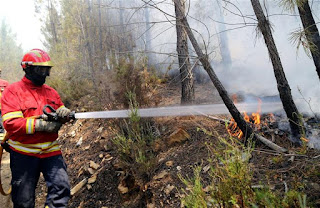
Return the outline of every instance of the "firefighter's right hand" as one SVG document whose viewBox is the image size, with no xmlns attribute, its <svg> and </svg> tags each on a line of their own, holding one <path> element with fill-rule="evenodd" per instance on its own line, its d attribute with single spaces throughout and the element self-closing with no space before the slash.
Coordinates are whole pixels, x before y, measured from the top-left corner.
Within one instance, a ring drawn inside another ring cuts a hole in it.
<svg viewBox="0 0 320 208">
<path fill-rule="evenodd" d="M 59 130 L 62 125 L 60 122 L 52 121 L 45 121 L 41 119 L 36 119 L 35 122 L 35 129 L 36 133 L 37 131 L 54 132 L 58 132 Z"/>
</svg>

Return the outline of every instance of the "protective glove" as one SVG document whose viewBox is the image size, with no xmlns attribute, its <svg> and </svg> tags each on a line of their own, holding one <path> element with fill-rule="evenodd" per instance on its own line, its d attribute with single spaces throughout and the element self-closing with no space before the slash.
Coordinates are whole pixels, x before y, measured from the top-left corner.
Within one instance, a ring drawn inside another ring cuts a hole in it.
<svg viewBox="0 0 320 208">
<path fill-rule="evenodd" d="M 71 110 L 65 107 L 60 107 L 62 108 L 58 108 L 56 112 L 58 116 L 58 117 L 63 118 L 67 117 L 71 112 Z"/>
<path fill-rule="evenodd" d="M 63 125 L 59 122 L 51 121 L 45 121 L 41 119 L 36 119 L 35 125 L 35 129 L 36 133 L 37 131 L 54 132 L 58 132 L 60 128 Z"/>
</svg>

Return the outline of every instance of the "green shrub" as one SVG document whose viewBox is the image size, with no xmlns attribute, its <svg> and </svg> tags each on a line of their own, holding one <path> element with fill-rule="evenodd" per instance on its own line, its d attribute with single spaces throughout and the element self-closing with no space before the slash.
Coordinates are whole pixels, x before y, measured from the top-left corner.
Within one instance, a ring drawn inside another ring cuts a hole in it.
<svg viewBox="0 0 320 208">
<path fill-rule="evenodd" d="M 269 189 L 267 185 L 261 184 L 263 188 L 255 189 L 252 188 L 253 171 L 250 165 L 249 160 L 254 147 L 250 141 L 247 148 L 237 140 L 230 138 L 225 139 L 215 134 L 219 141 L 218 143 L 208 145 L 209 151 L 210 152 L 208 160 L 210 164 L 209 176 L 210 179 L 208 187 L 203 186 L 203 180 L 200 173 L 202 169 L 201 167 L 194 168 L 194 178 L 185 178 L 180 175 L 181 181 L 188 187 L 181 190 L 185 193 L 181 199 L 182 204 L 186 207 L 222 207 L 226 208 L 230 207 L 282 207 L 286 208 L 293 207 L 305 208 L 307 203 L 306 199 L 306 195 L 294 190 L 291 190 L 286 193 L 280 193 Z M 207 135 L 213 135 L 210 131 Z M 205 129 L 203 132 L 207 132 Z"/>
<path fill-rule="evenodd" d="M 130 118 L 119 123 L 120 130 L 118 134 L 112 140 L 120 157 L 122 164 L 137 176 L 145 177 L 144 180 L 147 181 L 151 175 L 154 170 L 156 162 L 156 156 L 152 149 L 153 143 L 156 139 L 156 136 L 153 131 L 153 122 L 150 120 L 140 118 L 137 113 L 137 107 L 138 105 L 136 101 L 135 94 L 129 92 L 128 96 L 131 104 L 130 105 L 131 112 Z"/>
</svg>

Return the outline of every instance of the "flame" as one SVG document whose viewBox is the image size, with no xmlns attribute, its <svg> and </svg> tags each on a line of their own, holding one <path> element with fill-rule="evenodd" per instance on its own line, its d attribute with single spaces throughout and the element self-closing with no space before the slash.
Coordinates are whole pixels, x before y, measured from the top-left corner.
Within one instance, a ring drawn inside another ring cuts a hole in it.
<svg viewBox="0 0 320 208">
<path fill-rule="evenodd" d="M 243 137 L 243 133 L 239 128 L 236 123 L 234 119 L 232 118 L 227 126 L 227 130 L 230 135 L 236 137 L 240 139 Z"/>
<path fill-rule="evenodd" d="M 304 137 L 299 138 L 304 142 L 308 143 L 309 141 L 310 140 Z"/>
<path fill-rule="evenodd" d="M 248 122 L 250 121 L 250 117 L 248 116 L 246 112 L 242 113 L 244 114 L 244 120 Z"/>
<path fill-rule="evenodd" d="M 243 112 L 243 116 L 245 121 L 254 125 L 254 127 L 259 129 L 261 128 L 260 123 L 261 125 L 261 114 L 260 116 L 261 110 L 261 106 L 262 102 L 261 99 L 258 99 L 258 107 L 257 112 L 253 113 L 249 116 L 246 112 Z M 236 137 L 240 139 L 244 136 L 243 132 L 242 132 L 233 118 L 232 118 L 229 123 L 226 127 L 228 132 L 231 136 Z M 237 99 L 236 95 L 232 95 L 232 98 L 235 103 L 237 103 Z M 274 116 L 273 117 L 274 119 Z"/>
</svg>

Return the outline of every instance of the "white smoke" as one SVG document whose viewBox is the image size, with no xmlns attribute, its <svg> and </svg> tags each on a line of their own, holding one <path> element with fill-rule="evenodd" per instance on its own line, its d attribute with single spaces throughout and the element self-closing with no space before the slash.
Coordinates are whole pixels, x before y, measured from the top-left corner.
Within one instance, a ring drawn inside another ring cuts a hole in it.
<svg viewBox="0 0 320 208">
<path fill-rule="evenodd" d="M 272 65 L 262 35 L 257 37 L 256 28 L 252 23 L 257 23 L 251 4 L 249 0 L 235 1 L 231 1 L 233 4 L 227 4 L 222 1 L 216 0 L 191 0 L 191 4 L 188 8 L 189 22 L 195 33 L 201 46 L 206 48 L 213 65 L 214 70 L 227 89 L 230 94 L 240 92 L 258 96 L 278 96 L 278 91 Z M 272 25 L 273 31 L 273 35 L 283 66 L 288 81 L 291 88 L 294 99 L 298 107 L 301 112 L 310 112 L 309 103 L 313 112 L 320 113 L 318 106 L 320 102 L 320 81 L 316 72 L 313 60 L 307 56 L 302 47 L 297 51 L 296 46 L 291 43 L 289 39 L 291 33 L 302 27 L 300 19 L 297 13 L 294 15 L 280 7 L 278 2 L 274 1 L 261 1 L 264 8 Z M 153 9 L 150 16 L 152 21 L 164 21 L 168 19 L 172 22 L 158 24 L 152 28 L 152 32 L 153 40 L 152 45 L 155 52 L 176 54 L 176 45 L 175 22 L 174 18 L 163 14 L 160 10 Z M 229 48 L 232 61 L 232 67 L 226 68 L 221 62 L 221 58 L 219 48 L 219 23 L 213 20 L 218 20 L 216 14 L 220 12 L 221 8 L 224 16 L 226 31 L 224 31 L 228 39 Z M 178 70 L 177 57 L 157 54 L 158 67 L 165 71 L 168 66 Z M 174 16 L 174 9 L 172 1 L 167 1 L 166 4 L 159 4 L 161 9 Z M 320 9 L 320 2 L 315 1 L 312 5 L 315 21 L 319 23 Z M 247 23 L 247 27 L 242 27 L 244 22 Z"/>
</svg>

